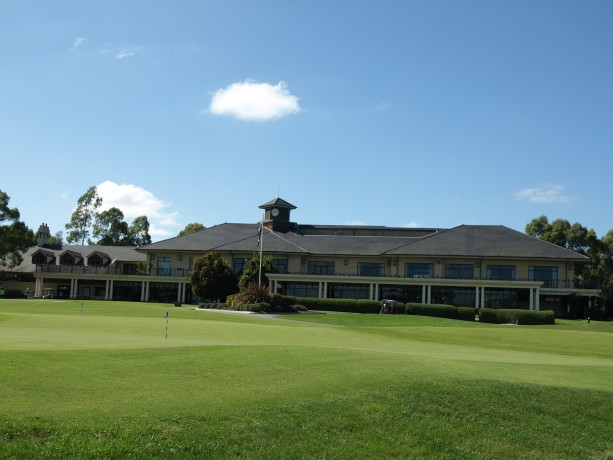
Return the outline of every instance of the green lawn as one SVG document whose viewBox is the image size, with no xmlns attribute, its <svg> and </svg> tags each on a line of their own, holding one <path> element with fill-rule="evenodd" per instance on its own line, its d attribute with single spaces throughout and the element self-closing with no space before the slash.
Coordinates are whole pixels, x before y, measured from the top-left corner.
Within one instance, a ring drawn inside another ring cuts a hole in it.
<svg viewBox="0 0 613 460">
<path fill-rule="evenodd" d="M 0 304 L 0 458 L 322 458 L 335 459 L 380 458 L 613 458 L 613 323 L 560 321 L 554 326 L 502 326 L 405 315 L 312 314 L 271 317 L 177 308 L 165 305 L 105 302 L 1 299 Z"/>
</svg>

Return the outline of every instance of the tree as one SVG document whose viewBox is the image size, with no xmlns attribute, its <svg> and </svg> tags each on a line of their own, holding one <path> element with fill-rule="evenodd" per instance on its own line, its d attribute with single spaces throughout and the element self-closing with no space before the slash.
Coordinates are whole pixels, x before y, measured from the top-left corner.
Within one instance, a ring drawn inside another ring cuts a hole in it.
<svg viewBox="0 0 613 460">
<path fill-rule="evenodd" d="M 105 211 L 96 214 L 92 233 L 93 237 L 98 239 L 96 244 L 110 246 L 120 246 L 131 245 L 128 225 L 124 220 L 124 215 L 122 211 L 115 206 Z"/>
<path fill-rule="evenodd" d="M 214 300 L 218 299 L 223 300 L 229 295 L 238 292 L 237 276 L 229 265 L 221 257 L 217 252 L 209 252 L 204 255 L 195 259 L 193 268 L 190 274 L 190 282 L 194 293 L 200 298 Z"/>
<path fill-rule="evenodd" d="M 83 245 L 90 234 L 90 229 L 95 219 L 97 210 L 102 204 L 102 199 L 97 195 L 97 187 L 93 186 L 88 189 L 86 193 L 79 198 L 76 209 L 72 213 L 70 222 L 64 226 L 69 231 L 66 238 L 68 243 L 78 243 Z"/>
<path fill-rule="evenodd" d="M 149 231 L 150 225 L 147 217 L 143 215 L 135 218 L 132 223 L 130 227 L 128 232 L 130 237 L 130 245 L 137 246 L 141 246 L 146 245 L 151 243 L 151 236 L 149 235 Z"/>
<path fill-rule="evenodd" d="M 49 239 L 48 244 L 52 245 L 61 246 L 64 244 L 63 237 L 63 233 L 62 231 L 58 231 L 54 236 L 50 236 Z"/>
<path fill-rule="evenodd" d="M 17 266 L 22 262 L 23 258 L 21 254 L 26 251 L 29 247 L 35 244 L 35 236 L 33 231 L 20 221 L 20 213 L 18 209 L 9 207 L 10 197 L 4 192 L 0 190 L 0 264 L 10 268 Z"/>
<path fill-rule="evenodd" d="M 200 223 L 190 223 L 186 225 L 186 226 L 183 230 L 179 232 L 178 236 L 182 236 L 199 231 L 205 229 L 204 225 Z"/>
<path fill-rule="evenodd" d="M 259 254 L 255 253 L 253 256 L 244 267 L 239 282 L 239 287 L 241 291 L 253 283 L 259 284 L 259 275 L 260 263 Z M 276 273 L 277 269 L 273 264 L 272 256 L 268 255 L 262 257 L 262 276 L 261 280 L 263 285 L 268 286 L 268 279 L 265 275 L 268 273 Z"/>
</svg>

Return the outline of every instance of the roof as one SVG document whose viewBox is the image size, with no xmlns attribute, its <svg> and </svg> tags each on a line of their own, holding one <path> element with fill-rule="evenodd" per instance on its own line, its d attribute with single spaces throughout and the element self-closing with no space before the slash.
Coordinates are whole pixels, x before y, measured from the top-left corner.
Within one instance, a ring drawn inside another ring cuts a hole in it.
<svg viewBox="0 0 613 460">
<path fill-rule="evenodd" d="M 291 210 L 296 209 L 296 206 L 295 206 L 284 200 L 278 197 L 266 203 L 259 206 L 260 209 L 264 209 L 274 207 L 284 208 L 291 209 Z"/>
<path fill-rule="evenodd" d="M 35 264 L 32 264 L 32 255 L 38 252 L 42 253 L 49 257 L 55 257 L 59 258 L 61 254 L 68 253 L 75 255 L 84 259 L 95 253 L 106 256 L 113 261 L 136 262 L 146 260 L 146 255 L 136 251 L 135 247 L 125 246 L 107 246 L 85 245 L 65 245 L 61 247 L 53 246 L 34 246 L 29 248 L 26 252 L 22 254 L 23 260 L 21 264 L 9 270 L 22 273 L 34 272 L 36 268 Z"/>
<path fill-rule="evenodd" d="M 311 254 L 325 256 L 421 256 L 440 257 L 549 259 L 581 261 L 589 261 L 588 257 L 575 252 L 529 236 L 503 226 L 464 225 L 446 230 L 356 226 L 322 226 L 310 225 L 307 232 L 301 233 L 301 226 L 296 226 L 290 232 L 275 231 L 265 228 L 262 239 L 263 251 L 269 253 Z M 196 252 L 201 253 L 209 251 L 236 252 L 258 252 L 258 224 L 225 223 L 182 236 L 150 244 L 137 249 L 144 252 Z"/>
</svg>

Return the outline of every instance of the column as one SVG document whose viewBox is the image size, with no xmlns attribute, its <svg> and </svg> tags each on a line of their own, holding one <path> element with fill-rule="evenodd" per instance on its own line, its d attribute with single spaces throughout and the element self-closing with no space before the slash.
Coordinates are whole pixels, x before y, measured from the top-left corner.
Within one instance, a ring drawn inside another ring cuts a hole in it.
<svg viewBox="0 0 613 460">
<path fill-rule="evenodd" d="M 181 301 L 182 304 L 185 303 L 186 297 L 187 283 L 183 283 L 183 287 Z M 277 282 L 275 280 L 275 293 L 276 291 L 276 286 Z"/>
<path fill-rule="evenodd" d="M 421 302 L 422 304 L 426 304 L 426 285 L 422 285 L 422 289 Z"/>
<path fill-rule="evenodd" d="M 112 280 L 110 280 L 109 287 L 109 300 L 113 300 L 113 295 L 114 281 Z"/>
<path fill-rule="evenodd" d="M 141 281 L 141 302 L 144 301 L 145 301 L 145 289 L 146 283 L 145 281 Z"/>
<path fill-rule="evenodd" d="M 35 283 L 35 289 L 34 296 L 37 297 L 42 298 L 44 292 L 43 289 L 44 279 L 42 278 L 37 277 Z"/>
<path fill-rule="evenodd" d="M 485 288 L 484 285 L 481 289 L 480 302 L 480 308 L 484 308 L 485 306 Z"/>
<path fill-rule="evenodd" d="M 535 294 L 535 310 L 538 311 L 540 310 L 540 288 L 537 288 Z"/>
<path fill-rule="evenodd" d="M 145 295 L 145 299 L 143 300 L 147 301 L 149 300 L 149 296 L 150 282 L 148 281 L 146 281 Z"/>
<path fill-rule="evenodd" d="M 429 285 L 427 287 L 427 304 L 431 304 L 432 302 L 432 287 L 433 286 Z"/>
<path fill-rule="evenodd" d="M 534 289 L 530 288 L 529 301 L 529 310 L 534 310 Z"/>
<path fill-rule="evenodd" d="M 379 297 L 379 285 L 380 284 L 376 283 L 372 286 L 374 286 L 374 300 L 380 300 Z"/>
<path fill-rule="evenodd" d="M 105 294 L 104 299 L 107 300 L 109 299 L 109 280 L 106 280 L 105 283 Z"/>
<path fill-rule="evenodd" d="M 73 299 L 76 298 L 76 279 L 71 279 L 70 286 L 70 291 L 69 298 Z"/>
<path fill-rule="evenodd" d="M 480 308 L 480 301 L 479 296 L 480 298 L 480 289 L 481 288 L 477 287 L 475 289 L 475 309 Z"/>
</svg>

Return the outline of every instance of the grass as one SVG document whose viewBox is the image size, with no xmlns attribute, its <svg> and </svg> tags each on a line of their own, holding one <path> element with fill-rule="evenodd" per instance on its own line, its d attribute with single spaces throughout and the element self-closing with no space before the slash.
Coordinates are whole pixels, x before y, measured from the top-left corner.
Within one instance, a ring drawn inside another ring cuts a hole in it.
<svg viewBox="0 0 613 460">
<path fill-rule="evenodd" d="M 275 320 L 257 315 L 231 314 L 151 304 L 84 302 L 81 317 L 81 301 L 0 300 L 0 402 L 0 458 L 531 458 L 613 458 L 613 323 L 559 321 L 555 326 L 502 326 L 405 315 L 365 315 L 336 313 L 283 316 Z M 165 313 L 169 312 L 167 340 Z"/>
</svg>

